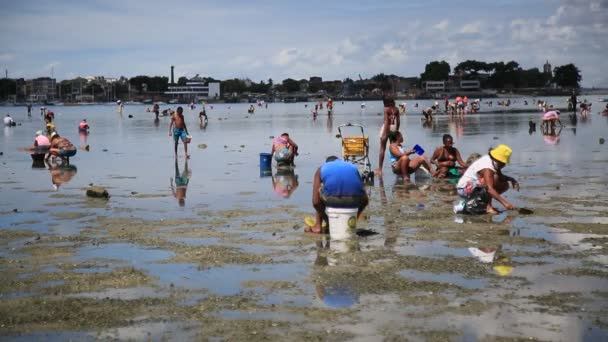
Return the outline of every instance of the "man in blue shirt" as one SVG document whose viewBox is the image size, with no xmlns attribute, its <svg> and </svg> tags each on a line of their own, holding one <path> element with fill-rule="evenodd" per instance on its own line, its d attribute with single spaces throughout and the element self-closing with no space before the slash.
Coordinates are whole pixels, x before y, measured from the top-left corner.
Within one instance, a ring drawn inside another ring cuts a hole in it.
<svg viewBox="0 0 608 342">
<path fill-rule="evenodd" d="M 364 185 L 360 177 L 358 169 L 352 164 L 341 160 L 334 156 L 327 158 L 325 163 L 316 172 L 314 176 L 312 202 L 316 212 L 316 223 L 311 227 L 309 227 L 304 231 L 312 233 L 328 233 L 322 229 L 322 222 L 326 222 L 329 227 L 329 221 L 325 209 L 327 206 L 341 208 L 358 208 L 357 218 L 368 204 L 368 197 L 364 189 Z"/>
</svg>

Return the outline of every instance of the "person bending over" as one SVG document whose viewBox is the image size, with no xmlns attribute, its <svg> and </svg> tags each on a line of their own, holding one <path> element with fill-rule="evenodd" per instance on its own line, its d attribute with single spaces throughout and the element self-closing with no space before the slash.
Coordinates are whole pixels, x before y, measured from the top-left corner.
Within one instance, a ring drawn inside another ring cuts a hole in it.
<svg viewBox="0 0 608 342">
<path fill-rule="evenodd" d="M 304 232 L 315 233 L 329 233 L 322 229 L 322 223 L 326 222 L 330 230 L 329 220 L 325 210 L 327 207 L 358 208 L 357 218 L 359 218 L 369 201 L 359 174 L 357 167 L 350 163 L 340 160 L 335 156 L 330 156 L 322 166 L 318 168 L 314 175 L 312 201 L 313 206 L 316 211 L 316 219 L 315 223 L 312 227 L 308 227 Z"/>
<path fill-rule="evenodd" d="M 498 213 L 497 209 L 492 205 L 492 200 L 496 200 L 502 204 L 507 210 L 514 210 L 515 206 L 506 200 L 502 195 L 505 192 L 509 189 L 509 182 L 515 190 L 519 191 L 519 183 L 513 178 L 503 174 L 502 170 L 509 162 L 512 152 L 511 147 L 501 144 L 495 148 L 490 150 L 488 154 L 478 159 L 469 166 L 457 184 L 457 191 L 460 197 L 465 200 L 465 211 L 472 213 L 482 213 L 485 208 L 485 213 L 494 214 Z"/>
<path fill-rule="evenodd" d="M 271 153 L 274 157 L 277 163 L 286 163 L 292 166 L 295 166 L 294 162 L 294 158 L 298 155 L 298 146 L 290 137 L 288 133 L 282 133 L 281 135 L 273 140 L 273 143 Z"/>
</svg>

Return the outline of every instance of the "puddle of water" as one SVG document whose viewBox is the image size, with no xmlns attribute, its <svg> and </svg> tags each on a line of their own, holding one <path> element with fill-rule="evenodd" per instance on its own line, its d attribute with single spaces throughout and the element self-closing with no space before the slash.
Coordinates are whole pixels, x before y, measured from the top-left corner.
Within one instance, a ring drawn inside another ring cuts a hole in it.
<svg viewBox="0 0 608 342">
<path fill-rule="evenodd" d="M 297 322 L 302 321 L 303 317 L 295 314 L 290 314 L 282 312 L 269 312 L 259 311 L 249 312 L 238 310 L 221 310 L 217 315 L 223 319 L 236 320 L 266 320 L 286 322 Z"/>
<path fill-rule="evenodd" d="M 176 287 L 190 289 L 205 289 L 217 295 L 227 296 L 238 294 L 242 289 L 241 283 L 245 281 L 281 281 L 287 279 L 291 281 L 302 281 L 308 277 L 309 273 L 309 264 L 282 264 L 260 265 L 229 265 L 222 267 L 203 269 L 199 269 L 198 265 L 185 263 L 183 264 L 154 264 L 140 265 L 141 268 L 147 271 L 153 276 L 159 277 L 159 283 L 166 286 L 172 284 Z"/>
<path fill-rule="evenodd" d="M 425 241 L 408 240 L 404 244 L 400 244 L 393 247 L 396 253 L 400 255 L 420 256 L 427 257 L 437 257 L 437 258 L 446 256 L 467 257 L 471 255 L 466 248 L 459 248 L 447 247 L 445 241 L 438 240 L 436 241 Z"/>
<path fill-rule="evenodd" d="M 99 299 L 104 299 L 108 298 L 112 299 L 129 300 L 133 300 L 143 298 L 163 298 L 168 296 L 169 294 L 163 291 L 158 290 L 150 287 L 136 287 L 134 288 L 126 288 L 106 289 L 102 291 L 96 292 L 85 292 L 74 294 L 67 295 L 70 297 L 86 298 Z"/>
<path fill-rule="evenodd" d="M 465 278 L 461 275 L 457 273 L 435 273 L 425 272 L 414 270 L 403 270 L 398 273 L 404 277 L 416 281 L 422 281 L 446 283 L 455 285 L 466 288 L 473 289 L 483 288 L 487 286 L 487 282 L 485 279 L 471 278 Z"/>
<path fill-rule="evenodd" d="M 101 258 L 123 260 L 135 266 L 136 265 L 145 264 L 168 259 L 174 256 L 174 253 L 165 250 L 148 248 L 144 248 L 134 244 L 124 243 L 114 243 L 112 244 L 92 245 L 79 248 L 75 254 L 74 259 L 78 261 L 82 261 L 91 258 Z"/>
</svg>

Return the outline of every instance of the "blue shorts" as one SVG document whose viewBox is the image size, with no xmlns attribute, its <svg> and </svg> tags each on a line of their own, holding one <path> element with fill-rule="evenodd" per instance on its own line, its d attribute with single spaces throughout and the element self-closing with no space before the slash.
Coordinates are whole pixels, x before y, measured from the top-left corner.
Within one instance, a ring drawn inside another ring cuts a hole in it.
<svg viewBox="0 0 608 342">
<path fill-rule="evenodd" d="M 76 155 L 77 150 L 76 149 L 70 150 L 61 149 L 60 152 L 60 156 L 63 157 L 71 157 L 75 155 Z"/>
<path fill-rule="evenodd" d="M 185 142 L 187 134 L 185 129 L 183 128 L 173 128 L 173 136 L 176 143 L 181 137 L 182 142 Z"/>
</svg>

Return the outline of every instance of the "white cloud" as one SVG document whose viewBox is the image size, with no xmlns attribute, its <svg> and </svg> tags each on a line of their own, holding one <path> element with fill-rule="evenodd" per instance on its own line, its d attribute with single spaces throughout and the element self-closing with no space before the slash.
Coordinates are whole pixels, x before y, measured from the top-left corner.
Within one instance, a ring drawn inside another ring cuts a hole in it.
<svg viewBox="0 0 608 342">
<path fill-rule="evenodd" d="M 373 59 L 378 62 L 405 62 L 408 57 L 407 50 L 396 46 L 392 43 L 385 43 L 382 47 L 380 51 L 373 56 Z"/>
<path fill-rule="evenodd" d="M 15 55 L 8 53 L 2 53 L 4 54 L 0 54 L 0 62 L 7 62 L 11 61 L 15 59 Z"/>
<path fill-rule="evenodd" d="M 481 22 L 477 21 L 475 22 L 467 23 L 461 28 L 460 33 L 478 33 L 480 32 Z"/>
<path fill-rule="evenodd" d="M 298 57 L 298 50 L 294 48 L 289 48 L 281 50 L 276 58 L 276 62 L 278 65 L 285 66 L 290 64 L 294 62 Z"/>
<path fill-rule="evenodd" d="M 449 22 L 449 21 L 445 19 L 440 22 L 434 25 L 433 28 L 434 28 L 441 31 L 445 31 L 447 29 Z"/>
</svg>

